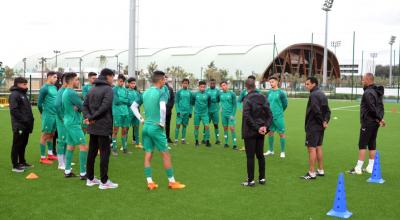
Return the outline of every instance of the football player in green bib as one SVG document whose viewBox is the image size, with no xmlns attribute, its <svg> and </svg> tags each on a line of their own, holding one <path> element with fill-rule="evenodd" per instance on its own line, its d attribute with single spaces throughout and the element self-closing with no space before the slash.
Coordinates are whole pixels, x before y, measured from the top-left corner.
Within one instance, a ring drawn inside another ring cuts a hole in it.
<svg viewBox="0 0 400 220">
<path fill-rule="evenodd" d="M 136 83 L 136 79 L 132 77 L 131 77 L 127 80 L 128 84 L 128 90 L 127 88 L 128 94 L 128 98 L 129 102 L 128 106 L 129 108 L 130 126 L 132 126 L 133 132 L 134 143 L 136 147 L 137 148 L 141 149 L 143 148 L 141 144 L 140 145 L 139 130 L 140 121 L 134 116 L 132 111 L 130 107 L 136 100 L 136 103 L 143 103 L 141 102 L 142 94 L 137 90 Z"/>
<path fill-rule="evenodd" d="M 211 103 L 208 111 L 209 113 L 209 121 L 213 123 L 214 127 L 215 140 L 216 140 L 215 144 L 220 144 L 219 137 L 219 126 L 218 128 L 219 120 L 219 113 L 220 107 L 219 103 L 220 101 L 219 99 L 220 91 L 216 86 L 216 81 L 212 78 L 209 83 L 209 87 L 206 91 L 206 93 L 210 96 L 211 100 Z"/>
<path fill-rule="evenodd" d="M 47 80 L 45 84 L 41 88 L 39 92 L 38 103 L 38 108 L 41 115 L 41 120 L 42 124 L 41 129 L 42 132 L 40 140 L 40 153 L 41 157 L 40 159 L 40 163 L 45 164 L 52 164 L 52 160 L 57 160 L 57 157 L 53 155 L 53 137 L 56 130 L 56 116 L 57 114 L 55 106 L 55 102 L 57 94 L 57 89 L 55 85 L 57 78 L 57 72 L 47 72 Z M 46 143 L 48 150 L 48 155 L 46 159 Z"/>
<path fill-rule="evenodd" d="M 280 89 L 278 85 L 279 81 L 277 76 L 272 76 L 269 80 L 271 87 L 267 95 L 268 101 L 269 102 L 271 111 L 273 115 L 273 120 L 271 125 L 269 128 L 268 138 L 269 142 L 269 149 L 264 155 L 266 156 L 274 154 L 274 133 L 277 132 L 280 137 L 280 142 L 281 152 L 280 157 L 285 159 L 285 146 L 286 142 L 285 131 L 284 112 L 288 105 L 288 101 L 286 93 Z"/>
<path fill-rule="evenodd" d="M 97 73 L 91 72 L 89 72 L 88 75 L 88 83 L 83 86 L 82 91 L 82 99 L 84 100 L 86 96 L 90 90 L 93 86 L 93 82 L 97 79 Z M 84 123 L 82 123 L 82 128 L 85 134 L 86 134 L 88 125 Z"/>
<path fill-rule="evenodd" d="M 222 91 L 219 96 L 220 103 L 222 111 L 221 112 L 221 117 L 224 130 L 224 135 L 225 143 L 224 147 L 229 148 L 228 128 L 231 132 L 233 149 L 237 151 L 237 142 L 235 129 L 236 105 L 237 107 L 236 97 L 235 93 L 229 90 L 229 86 L 227 82 L 223 80 L 220 84 Z"/>
<path fill-rule="evenodd" d="M 204 130 L 204 135 L 203 139 L 205 140 L 206 144 L 207 147 L 211 147 L 211 145 L 209 139 L 210 134 L 209 131 L 209 117 L 208 110 L 211 104 L 211 97 L 205 92 L 206 82 L 204 81 L 200 81 L 199 84 L 199 91 L 195 93 L 192 97 L 192 104 L 194 107 L 194 123 L 195 129 L 194 133 L 195 137 L 195 146 L 198 147 L 199 145 L 199 127 L 201 122 L 203 123 L 205 131 Z"/>
<path fill-rule="evenodd" d="M 121 127 L 121 139 L 123 151 L 124 153 L 128 153 L 127 148 L 127 132 L 130 125 L 129 111 L 128 104 L 129 106 L 128 92 L 125 86 L 126 77 L 122 74 L 119 74 L 117 84 L 113 89 L 114 93 L 113 100 L 113 104 L 112 108 L 114 125 L 112 139 L 112 148 L 113 148 L 112 152 L 114 156 L 118 155 L 117 150 L 117 137 L 119 129 Z"/>
<path fill-rule="evenodd" d="M 145 154 L 144 161 L 144 168 L 148 189 L 151 190 L 158 188 L 158 184 L 153 181 L 152 177 L 151 160 L 153 156 L 153 152 L 155 148 L 162 153 L 164 167 L 168 178 L 168 187 L 171 189 L 181 189 L 186 186 L 175 180 L 171 161 L 171 157 L 168 150 L 167 140 L 165 132 L 166 112 L 167 94 L 161 89 L 165 83 L 165 73 L 160 71 L 155 71 L 152 76 L 152 86 L 144 92 L 142 101 L 143 101 L 145 116 L 145 120 L 140 114 L 138 108 L 141 103 L 134 102 L 131 107 L 134 114 L 144 125 L 142 131 L 142 137 Z"/>
<path fill-rule="evenodd" d="M 80 172 L 80 180 L 87 180 L 86 173 L 86 165 L 88 152 L 88 148 L 86 144 L 86 139 L 81 126 L 82 121 L 82 117 L 81 113 L 83 101 L 82 100 L 74 89 L 79 88 L 79 79 L 76 73 L 67 73 L 64 77 L 67 85 L 64 92 L 62 96 L 62 106 L 64 110 L 64 125 L 66 129 L 66 135 L 67 149 L 65 159 L 66 159 L 65 166 L 64 176 L 68 178 L 71 177 L 75 177 L 75 173 L 72 173 L 71 165 L 74 151 L 77 146 L 80 150 L 79 154 Z"/>
<path fill-rule="evenodd" d="M 176 118 L 175 140 L 175 144 L 178 144 L 179 130 L 182 125 L 182 133 L 181 142 L 182 144 L 186 144 L 185 137 L 186 139 L 186 131 L 189 121 L 189 120 L 192 116 L 193 107 L 191 103 L 192 96 L 193 96 L 192 92 L 188 89 L 189 83 L 189 79 L 186 78 L 182 80 L 182 88 L 176 93 L 175 100 L 175 106 L 177 115 Z"/>
<path fill-rule="evenodd" d="M 62 97 L 67 85 L 65 81 L 65 74 L 63 74 L 61 78 L 62 86 L 58 91 L 57 94 L 55 102 L 56 112 L 57 112 L 56 123 L 58 135 L 57 138 L 57 151 L 58 165 L 58 169 L 63 170 L 65 170 L 65 163 L 66 141 L 66 129 L 64 125 L 64 111 L 62 103 Z"/>
</svg>

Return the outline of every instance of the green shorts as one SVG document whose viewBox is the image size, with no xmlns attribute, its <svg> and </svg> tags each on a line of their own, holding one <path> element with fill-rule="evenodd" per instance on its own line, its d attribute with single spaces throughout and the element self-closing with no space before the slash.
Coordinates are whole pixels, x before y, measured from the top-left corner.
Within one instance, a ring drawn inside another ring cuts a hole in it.
<svg viewBox="0 0 400 220">
<path fill-rule="evenodd" d="M 41 121 L 41 131 L 44 133 L 49 133 L 47 134 L 54 133 L 56 130 L 56 115 L 54 115 L 42 114 Z"/>
<path fill-rule="evenodd" d="M 205 126 L 206 126 L 210 125 L 208 124 L 210 123 L 208 114 L 205 114 L 201 115 L 195 114 L 194 119 L 194 124 L 195 126 L 199 126 L 202 121 Z"/>
<path fill-rule="evenodd" d="M 217 111 L 215 112 L 209 112 L 209 118 L 210 122 L 212 122 L 214 124 L 218 125 L 219 123 L 219 112 Z"/>
<path fill-rule="evenodd" d="M 56 119 L 57 129 L 58 136 L 57 139 L 58 143 L 65 144 L 66 144 L 66 129 L 64 124 L 62 120 Z"/>
<path fill-rule="evenodd" d="M 167 138 L 166 137 L 165 130 L 161 128 L 161 127 L 157 125 L 152 125 L 146 124 L 143 126 L 142 133 L 142 139 L 143 143 L 144 151 L 150 153 L 154 151 L 154 148 L 157 148 L 158 151 L 163 152 L 168 152 Z"/>
<path fill-rule="evenodd" d="M 139 126 L 140 125 L 140 121 L 133 115 L 128 117 L 130 117 L 130 126 Z"/>
<path fill-rule="evenodd" d="M 191 114 L 187 113 L 180 113 L 179 117 L 177 114 L 176 120 L 176 124 L 179 125 L 185 125 L 187 126 L 189 122 L 189 115 Z"/>
<path fill-rule="evenodd" d="M 231 117 L 232 116 L 226 116 L 222 115 L 222 125 L 225 127 L 231 126 L 235 126 L 235 119 L 234 116 L 232 120 Z"/>
<path fill-rule="evenodd" d="M 114 115 L 113 118 L 113 126 L 116 127 L 122 127 L 126 128 L 130 126 L 131 123 L 129 115 Z"/>
<path fill-rule="evenodd" d="M 281 134 L 285 133 L 285 127 L 284 118 L 282 117 L 278 117 L 280 118 L 275 118 L 273 119 L 270 127 L 269 128 L 270 131 L 275 132 L 279 132 L 277 133 Z"/>
<path fill-rule="evenodd" d="M 66 131 L 66 142 L 68 146 L 73 146 L 86 145 L 86 139 L 81 127 L 82 126 L 76 125 L 74 126 L 68 126 L 68 128 Z"/>
</svg>

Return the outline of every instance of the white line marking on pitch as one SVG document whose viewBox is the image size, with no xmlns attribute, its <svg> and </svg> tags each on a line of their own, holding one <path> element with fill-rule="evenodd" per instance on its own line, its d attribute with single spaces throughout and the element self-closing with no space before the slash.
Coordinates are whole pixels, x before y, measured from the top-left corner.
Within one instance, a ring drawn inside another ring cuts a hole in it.
<svg viewBox="0 0 400 220">
<path fill-rule="evenodd" d="M 337 110 L 351 108 L 355 107 L 359 107 L 359 105 L 354 105 L 352 106 L 347 106 L 334 108 L 331 110 Z"/>
</svg>

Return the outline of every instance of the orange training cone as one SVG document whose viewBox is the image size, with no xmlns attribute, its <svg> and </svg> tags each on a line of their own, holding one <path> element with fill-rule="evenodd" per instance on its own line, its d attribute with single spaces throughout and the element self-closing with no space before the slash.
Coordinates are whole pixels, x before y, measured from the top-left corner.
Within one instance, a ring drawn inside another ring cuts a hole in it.
<svg viewBox="0 0 400 220">
<path fill-rule="evenodd" d="M 34 173 L 31 173 L 25 178 L 29 180 L 36 179 L 38 179 L 40 177 L 38 176 Z"/>
</svg>

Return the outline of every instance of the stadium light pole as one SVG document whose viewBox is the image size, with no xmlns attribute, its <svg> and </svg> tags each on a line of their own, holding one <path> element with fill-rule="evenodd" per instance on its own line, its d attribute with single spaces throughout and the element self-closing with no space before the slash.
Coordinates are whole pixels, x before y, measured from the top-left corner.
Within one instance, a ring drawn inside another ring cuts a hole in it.
<svg viewBox="0 0 400 220">
<path fill-rule="evenodd" d="M 326 86 L 327 82 L 327 63 L 328 53 L 327 49 L 328 33 L 328 12 L 331 11 L 333 3 L 334 0 L 325 0 L 325 2 L 322 8 L 322 10 L 326 12 L 325 32 L 325 39 L 323 63 L 323 83 L 322 81 L 323 86 Z"/>
<path fill-rule="evenodd" d="M 372 59 L 372 72 L 375 76 L 375 58 L 376 58 L 378 54 L 375 52 L 371 53 L 370 52 L 370 56 Z"/>
<path fill-rule="evenodd" d="M 23 58 L 22 60 L 24 64 L 24 69 L 23 67 L 24 71 L 23 69 L 24 73 L 24 79 L 26 76 L 26 64 L 27 58 Z"/>
<path fill-rule="evenodd" d="M 393 54 L 392 49 L 392 45 L 394 44 L 396 37 L 397 36 L 391 36 L 389 43 L 390 47 L 390 58 L 389 73 L 389 86 L 392 86 L 392 52 Z"/>
<path fill-rule="evenodd" d="M 58 65 L 57 60 L 58 54 L 62 52 L 58 50 L 53 50 L 53 51 L 55 54 L 55 66 L 58 70 Z"/>
<path fill-rule="evenodd" d="M 43 86 L 44 74 L 44 66 L 47 59 L 44 57 L 39 58 L 39 61 L 40 59 L 39 64 L 41 64 L 41 86 Z"/>
<path fill-rule="evenodd" d="M 136 28 L 136 0 L 130 0 L 130 9 L 129 28 L 129 43 L 128 62 L 128 76 L 133 77 L 135 74 L 136 66 L 135 61 L 136 61 L 135 57 L 136 47 L 136 32 L 135 34 Z"/>
<path fill-rule="evenodd" d="M 341 41 L 331 41 L 331 45 L 334 49 L 335 54 L 336 56 L 336 48 L 341 46 Z"/>
</svg>

